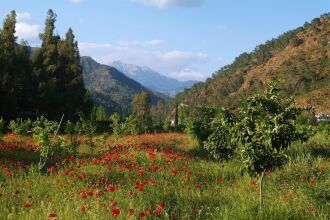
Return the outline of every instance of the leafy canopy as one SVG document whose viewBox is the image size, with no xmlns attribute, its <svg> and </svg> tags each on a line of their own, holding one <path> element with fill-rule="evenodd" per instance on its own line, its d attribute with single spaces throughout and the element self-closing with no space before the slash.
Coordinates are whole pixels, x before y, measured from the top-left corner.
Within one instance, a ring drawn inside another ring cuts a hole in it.
<svg viewBox="0 0 330 220">
<path fill-rule="evenodd" d="M 305 141 L 307 138 L 306 132 L 300 132 L 295 124 L 296 117 L 303 111 L 303 109 L 296 107 L 292 98 L 284 98 L 279 96 L 279 90 L 276 83 L 270 83 L 268 87 L 263 94 L 254 96 L 250 98 L 244 103 L 240 113 L 242 117 L 240 121 L 237 125 L 238 152 L 242 160 L 244 169 L 252 176 L 257 176 L 280 167 L 284 164 L 286 157 L 284 150 L 294 141 Z"/>
</svg>

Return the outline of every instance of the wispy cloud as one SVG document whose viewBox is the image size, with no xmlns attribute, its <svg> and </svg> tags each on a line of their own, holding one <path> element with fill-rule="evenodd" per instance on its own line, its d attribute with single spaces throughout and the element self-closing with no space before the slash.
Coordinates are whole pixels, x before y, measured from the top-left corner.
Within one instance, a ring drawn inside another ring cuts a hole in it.
<svg viewBox="0 0 330 220">
<path fill-rule="evenodd" d="M 138 47 L 153 46 L 157 46 L 161 44 L 162 42 L 162 41 L 158 39 L 154 39 L 152 40 L 145 41 L 131 40 L 119 40 L 118 43 L 120 46 L 127 47 L 137 46 Z"/>
<path fill-rule="evenodd" d="M 204 2 L 204 0 L 132 0 L 132 1 L 141 3 L 145 5 L 155 6 L 160 8 L 175 7 L 196 7 L 202 5 Z"/>
<path fill-rule="evenodd" d="M 40 25 L 35 24 L 31 24 L 32 17 L 30 13 L 28 12 L 16 12 L 17 18 L 16 16 L 17 21 L 15 29 L 16 29 L 16 33 L 15 36 L 17 36 L 19 41 L 22 40 L 27 40 L 33 44 L 39 41 L 39 33 L 41 32 L 41 28 Z"/>
<path fill-rule="evenodd" d="M 80 52 L 83 55 L 91 56 L 99 62 L 105 64 L 111 64 L 113 61 L 120 60 L 124 62 L 143 66 L 147 66 L 165 75 L 181 80 L 186 80 L 191 79 L 202 80 L 206 78 L 203 72 L 199 70 L 198 66 L 206 63 L 209 59 L 207 54 L 203 53 L 198 53 L 186 51 L 179 51 L 179 50 L 164 52 L 156 50 L 148 50 L 147 48 L 131 46 L 126 45 L 124 48 L 122 45 L 101 44 L 91 43 L 79 43 Z"/>
<path fill-rule="evenodd" d="M 18 22 L 16 25 L 16 35 L 19 39 L 20 40 L 25 40 L 34 41 L 38 40 L 38 37 L 41 30 L 39 25 L 33 25 L 26 23 L 22 22 Z"/>
</svg>

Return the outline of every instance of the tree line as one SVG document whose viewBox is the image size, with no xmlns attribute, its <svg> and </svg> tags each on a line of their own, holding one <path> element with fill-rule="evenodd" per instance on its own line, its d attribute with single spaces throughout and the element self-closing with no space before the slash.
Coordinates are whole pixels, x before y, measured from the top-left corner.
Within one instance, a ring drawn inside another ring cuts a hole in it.
<svg viewBox="0 0 330 220">
<path fill-rule="evenodd" d="M 51 9 L 48 10 L 45 22 L 44 32 L 40 34 L 41 44 L 40 48 L 31 48 L 26 41 L 18 43 L 15 34 L 16 18 L 17 16 L 15 11 L 11 11 L 6 17 L 0 30 L 0 115 L 7 120 L 17 118 L 24 118 L 45 115 L 50 119 L 54 119 L 59 120 L 62 114 L 65 114 L 66 118 L 71 119 L 77 118 L 77 111 L 88 112 L 92 105 L 89 99 L 84 85 L 82 71 L 80 64 L 80 56 L 77 42 L 71 28 L 67 32 L 64 38 L 55 33 L 55 24 L 57 16 Z"/>
</svg>

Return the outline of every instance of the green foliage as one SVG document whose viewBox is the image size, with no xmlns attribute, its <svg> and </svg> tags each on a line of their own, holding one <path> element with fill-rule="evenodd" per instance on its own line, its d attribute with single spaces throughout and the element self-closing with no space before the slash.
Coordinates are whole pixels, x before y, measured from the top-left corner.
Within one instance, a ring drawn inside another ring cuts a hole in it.
<svg viewBox="0 0 330 220">
<path fill-rule="evenodd" d="M 106 110 L 104 106 L 101 105 L 95 109 L 96 113 L 95 112 L 96 116 L 96 120 L 99 121 L 106 121 L 108 120 L 108 116 Z"/>
<path fill-rule="evenodd" d="M 152 119 L 150 109 L 150 94 L 146 92 L 141 92 L 141 93 L 135 96 L 133 100 L 132 107 L 133 105 L 133 116 L 137 121 L 139 128 L 142 133 L 146 133 L 151 132 L 152 126 Z M 133 120 L 134 119 L 129 119 L 128 123 L 129 122 L 132 122 L 134 125 Z"/>
<path fill-rule="evenodd" d="M 285 150 L 293 141 L 306 141 L 307 139 L 306 133 L 298 131 L 295 122 L 302 109 L 296 107 L 292 98 L 286 99 L 280 97 L 278 93 L 279 91 L 275 84 L 271 84 L 262 95 L 256 95 L 247 99 L 247 100 L 242 107 L 240 113 L 242 117 L 238 124 L 237 131 L 238 151 L 243 163 L 244 170 L 245 170 L 252 176 L 259 176 L 268 171 L 271 171 L 282 166 L 286 159 Z"/>
<path fill-rule="evenodd" d="M 55 133 L 58 129 L 59 125 L 57 122 L 49 121 L 46 117 L 42 116 L 33 122 L 33 129 L 32 127 L 33 136 L 34 140 L 38 143 L 39 147 L 38 146 L 37 150 L 40 154 L 39 168 L 41 171 L 46 164 L 49 158 L 53 156 L 54 154 L 55 153 L 61 151 L 61 149 L 65 148 L 65 144 L 63 139 L 61 138 L 55 140 L 56 133 Z"/>
<path fill-rule="evenodd" d="M 222 160 L 227 160 L 233 157 L 234 152 L 236 148 L 235 136 L 236 134 L 235 130 L 236 122 L 235 116 L 226 109 L 221 109 L 214 119 L 212 121 L 210 125 L 211 129 L 211 133 L 207 139 L 204 143 L 205 148 L 214 159 L 224 161 Z"/>
<path fill-rule="evenodd" d="M 94 154 L 95 149 L 95 145 L 93 141 L 93 137 L 96 133 L 97 129 L 96 118 L 96 112 L 92 110 L 89 115 L 86 115 L 81 112 L 79 114 L 80 119 L 81 123 L 81 128 L 82 134 L 83 134 L 87 135 L 88 139 L 86 142 L 87 145 L 92 153 Z"/>
<path fill-rule="evenodd" d="M 206 141 L 209 136 L 212 132 L 211 126 L 210 125 L 213 120 L 214 119 L 217 112 L 216 108 L 207 106 L 208 105 L 201 105 L 191 109 L 189 117 L 187 122 L 185 131 L 186 133 L 191 135 L 197 139 L 200 145 L 202 145 L 204 141 Z"/>
<path fill-rule="evenodd" d="M 247 171 L 251 177 L 257 177 L 260 181 L 259 190 L 260 202 L 259 207 L 261 216 L 262 213 L 263 201 L 263 193 L 262 191 L 264 175 L 267 171 L 272 171 L 283 166 L 287 158 L 285 151 L 294 141 L 307 141 L 308 137 L 305 129 L 301 130 L 297 128 L 295 121 L 303 109 L 296 107 L 292 98 L 285 99 L 279 96 L 279 90 L 276 83 L 271 83 L 262 95 L 256 95 L 247 99 L 243 105 L 240 112 L 241 118 L 236 128 L 238 149 L 238 153 L 242 162 L 243 167 L 243 171 Z"/>
<path fill-rule="evenodd" d="M 29 135 L 32 130 L 32 123 L 31 119 L 24 120 L 19 118 L 15 120 L 11 120 L 9 124 L 9 129 L 19 135 Z"/>
<path fill-rule="evenodd" d="M 113 132 L 113 134 L 118 135 L 133 135 L 141 133 L 140 131 L 140 127 L 138 121 L 132 115 L 127 117 L 126 117 L 122 122 L 120 116 L 116 113 L 111 116 L 111 117 Z"/>
<path fill-rule="evenodd" d="M 24 41 L 20 44 L 17 43 L 17 37 L 15 36 L 16 16 L 16 11 L 11 11 L 6 17 L 3 23 L 3 27 L 0 33 L 0 105 L 0 114 L 7 120 L 20 117 L 21 113 L 30 108 L 33 102 L 32 95 L 33 97 L 32 85 L 33 87 L 33 81 L 30 57 L 28 50 L 28 46 Z"/>
</svg>

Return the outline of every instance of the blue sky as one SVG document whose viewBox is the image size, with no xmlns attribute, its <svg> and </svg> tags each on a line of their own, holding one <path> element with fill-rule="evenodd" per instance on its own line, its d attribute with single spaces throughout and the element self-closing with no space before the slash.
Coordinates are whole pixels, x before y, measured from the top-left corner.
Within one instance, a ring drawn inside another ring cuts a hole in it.
<svg viewBox="0 0 330 220">
<path fill-rule="evenodd" d="M 121 60 L 125 62 L 140 65 L 148 66 L 165 75 L 182 80 L 192 79 L 203 80 L 221 67 L 232 62 L 240 53 L 253 50 L 257 45 L 278 36 L 284 32 L 302 25 L 307 21 L 330 11 L 330 0 L 324 0 L 228 0 L 74 0 L 0 0 L 0 17 L 2 21 L 9 10 L 16 10 L 18 14 L 17 34 L 20 39 L 25 38 L 32 46 L 39 45 L 38 33 L 43 31 L 43 26 L 47 10 L 51 7 L 58 16 L 56 27 L 59 34 L 63 36 L 69 27 L 72 27 L 79 43 L 81 54 L 91 56 L 101 63 L 109 64 L 115 60 Z"/>
</svg>

